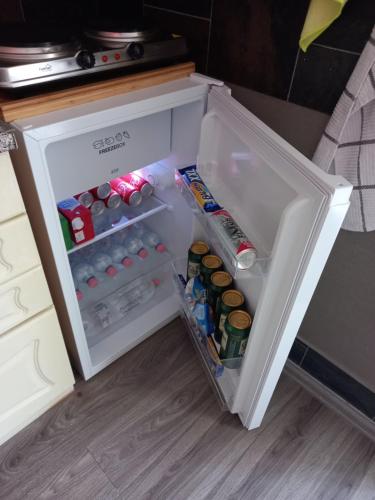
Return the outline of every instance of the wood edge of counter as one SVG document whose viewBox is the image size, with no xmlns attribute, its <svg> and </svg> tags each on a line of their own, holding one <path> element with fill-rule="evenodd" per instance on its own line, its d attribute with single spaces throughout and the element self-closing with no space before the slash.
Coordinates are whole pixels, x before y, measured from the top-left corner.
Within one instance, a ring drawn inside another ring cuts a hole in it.
<svg viewBox="0 0 375 500">
<path fill-rule="evenodd" d="M 120 77 L 100 82 L 92 83 L 59 91 L 48 92 L 35 96 L 23 98 L 16 100 L 6 100 L 0 101 L 0 115 L 1 119 L 8 123 L 17 120 L 74 106 L 88 103 L 96 100 L 114 96 L 120 94 L 143 89 L 152 86 L 187 77 L 196 70 L 194 62 L 188 62 L 142 72 Z"/>
</svg>

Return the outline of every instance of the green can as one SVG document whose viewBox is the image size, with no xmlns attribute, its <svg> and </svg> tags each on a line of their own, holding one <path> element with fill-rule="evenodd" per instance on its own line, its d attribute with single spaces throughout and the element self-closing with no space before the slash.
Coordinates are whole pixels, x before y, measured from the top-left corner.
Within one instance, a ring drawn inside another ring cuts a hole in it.
<svg viewBox="0 0 375 500">
<path fill-rule="evenodd" d="M 200 275 L 200 270 L 202 258 L 209 253 L 209 246 L 205 242 L 201 241 L 195 241 L 191 246 L 188 253 L 187 276 L 187 280 L 195 277 Z"/>
<path fill-rule="evenodd" d="M 224 330 L 221 341 L 220 358 L 224 360 L 242 357 L 245 351 L 253 318 L 245 311 L 241 310 L 236 310 L 229 313 L 224 325 Z"/>
<path fill-rule="evenodd" d="M 202 258 L 200 269 L 200 274 L 201 280 L 204 286 L 208 288 L 210 284 L 210 279 L 212 274 L 223 269 L 223 263 L 220 257 L 213 255 L 207 255 Z"/>
<path fill-rule="evenodd" d="M 237 290 L 231 289 L 225 291 L 218 300 L 217 307 L 215 325 L 215 331 L 214 336 L 216 341 L 221 345 L 221 340 L 224 329 L 224 325 L 226 320 L 229 313 L 237 309 L 244 309 L 245 299 L 242 293 Z"/>
<path fill-rule="evenodd" d="M 208 288 L 208 302 L 212 309 L 214 314 L 216 311 L 218 298 L 220 297 L 223 292 L 231 288 L 233 284 L 233 279 L 231 275 L 227 272 L 223 271 L 217 271 L 212 274 L 210 280 L 210 284 Z"/>
</svg>

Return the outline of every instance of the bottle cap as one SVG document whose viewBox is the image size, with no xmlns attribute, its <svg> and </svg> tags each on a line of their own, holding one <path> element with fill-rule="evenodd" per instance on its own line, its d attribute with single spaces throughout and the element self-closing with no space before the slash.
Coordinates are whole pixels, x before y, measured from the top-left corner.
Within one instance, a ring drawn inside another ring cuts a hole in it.
<svg viewBox="0 0 375 500">
<path fill-rule="evenodd" d="M 139 250 L 138 255 L 140 258 L 144 259 L 148 256 L 148 252 L 145 248 L 141 248 L 143 249 Z"/>
<path fill-rule="evenodd" d="M 133 264 L 133 260 L 129 257 L 125 257 L 122 261 L 122 265 L 125 267 L 131 267 Z"/>
<path fill-rule="evenodd" d="M 77 288 L 76 292 L 76 296 L 78 301 L 82 300 L 83 298 L 83 293 L 79 290 Z"/>
<path fill-rule="evenodd" d="M 91 288 L 95 288 L 98 284 L 98 280 L 94 277 L 90 277 L 87 281 L 87 285 Z"/>
<path fill-rule="evenodd" d="M 152 280 L 152 281 L 155 286 L 159 286 L 161 282 L 159 279 L 155 278 Z"/>
<path fill-rule="evenodd" d="M 112 277 L 116 275 L 118 271 L 117 270 L 114 266 L 108 266 L 108 268 L 106 270 L 106 274 L 107 274 Z"/>
<path fill-rule="evenodd" d="M 162 243 L 158 243 L 160 244 L 157 244 L 155 248 L 157 252 L 162 253 L 166 251 L 166 246 Z"/>
</svg>

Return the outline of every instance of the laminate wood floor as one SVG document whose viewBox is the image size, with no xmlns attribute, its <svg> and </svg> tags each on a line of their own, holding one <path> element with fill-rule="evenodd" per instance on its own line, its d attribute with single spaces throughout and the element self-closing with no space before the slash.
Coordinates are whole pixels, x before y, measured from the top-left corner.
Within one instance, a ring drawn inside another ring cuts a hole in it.
<svg viewBox="0 0 375 500">
<path fill-rule="evenodd" d="M 0 448 L 0 500 L 50 499 L 91 500 L 97 499 L 156 500 L 245 499 L 250 500 L 375 499 L 375 446 L 364 436 L 286 377 L 282 377 L 261 428 L 250 432 L 244 429 L 236 416 L 220 411 L 180 320 L 176 320 L 87 382 L 79 381 L 73 394 L 57 405 Z"/>
</svg>

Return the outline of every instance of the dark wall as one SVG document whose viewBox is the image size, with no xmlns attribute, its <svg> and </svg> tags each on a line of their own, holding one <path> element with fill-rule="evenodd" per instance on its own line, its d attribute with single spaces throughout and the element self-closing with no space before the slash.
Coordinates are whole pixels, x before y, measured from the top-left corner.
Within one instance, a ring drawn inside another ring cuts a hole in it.
<svg viewBox="0 0 375 500">
<path fill-rule="evenodd" d="M 375 0 L 349 0 L 340 18 L 304 53 L 298 49 L 298 41 L 310 0 L 239 0 L 235 1 L 223 0 L 145 0 L 144 12 L 172 31 L 180 32 L 188 36 L 199 71 L 276 97 L 325 112 L 331 113 L 353 69 L 375 21 Z"/>
<path fill-rule="evenodd" d="M 0 22 L 16 21 L 27 22 L 51 22 L 72 27 L 83 25 L 90 19 L 112 18 L 118 20 L 123 19 L 142 14 L 142 0 L 0 0 Z"/>
</svg>

